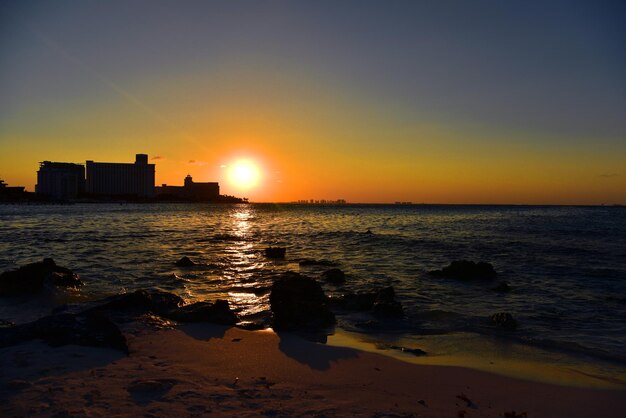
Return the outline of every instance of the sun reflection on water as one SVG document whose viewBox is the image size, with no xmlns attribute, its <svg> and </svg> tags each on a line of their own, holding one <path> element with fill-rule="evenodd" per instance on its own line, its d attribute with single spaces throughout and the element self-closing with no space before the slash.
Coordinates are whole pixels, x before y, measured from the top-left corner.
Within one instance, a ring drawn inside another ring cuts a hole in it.
<svg viewBox="0 0 626 418">
<path fill-rule="evenodd" d="M 268 306 L 267 296 L 258 291 L 261 285 L 259 274 L 265 266 L 265 260 L 253 243 L 253 233 L 254 209 L 249 205 L 239 205 L 234 208 L 229 217 L 230 228 L 232 236 L 237 238 L 228 242 L 224 250 L 227 257 L 227 265 L 223 276 L 224 282 L 228 284 L 228 301 L 241 315 L 248 316 L 263 312 Z"/>
</svg>

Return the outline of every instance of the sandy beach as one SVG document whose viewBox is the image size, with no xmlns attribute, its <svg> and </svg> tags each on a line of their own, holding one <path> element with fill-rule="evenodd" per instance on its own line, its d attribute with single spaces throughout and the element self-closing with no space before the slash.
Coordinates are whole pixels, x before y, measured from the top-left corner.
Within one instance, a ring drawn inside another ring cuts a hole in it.
<svg viewBox="0 0 626 418">
<path fill-rule="evenodd" d="M 313 343 L 291 334 L 277 334 L 271 331 L 250 331 L 210 324 L 188 324 L 173 328 L 144 327 L 134 322 L 123 329 L 130 349 L 129 356 L 117 350 L 70 345 L 53 348 L 41 342 L 34 341 L 0 349 L 0 395 L 2 399 L 0 414 L 4 416 L 53 416 L 58 417 L 105 416 L 339 416 L 494 417 L 622 417 L 626 408 L 626 391 L 577 388 L 520 380 L 460 367 L 430 366 L 410 364 L 379 354 Z"/>
</svg>

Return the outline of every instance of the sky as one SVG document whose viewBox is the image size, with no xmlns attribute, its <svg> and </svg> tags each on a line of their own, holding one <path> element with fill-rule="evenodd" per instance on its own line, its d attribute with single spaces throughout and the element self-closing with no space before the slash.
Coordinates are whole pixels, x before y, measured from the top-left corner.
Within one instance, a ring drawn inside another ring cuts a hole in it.
<svg viewBox="0 0 626 418">
<path fill-rule="evenodd" d="M 86 160 L 133 163 L 136 153 L 146 153 L 156 166 L 156 184 L 181 185 L 187 173 L 197 181 L 219 181 L 222 192 L 256 201 L 279 202 L 306 199 L 345 199 L 350 202 L 557 204 L 626 204 L 626 3 L 619 1 L 367 1 L 217 1 L 109 0 L 52 1 L 0 0 L 0 178 L 33 191 L 40 160 L 82 163 Z M 249 184 L 235 183 L 228 173 L 243 159 L 256 166 L 259 178 Z"/>
</svg>

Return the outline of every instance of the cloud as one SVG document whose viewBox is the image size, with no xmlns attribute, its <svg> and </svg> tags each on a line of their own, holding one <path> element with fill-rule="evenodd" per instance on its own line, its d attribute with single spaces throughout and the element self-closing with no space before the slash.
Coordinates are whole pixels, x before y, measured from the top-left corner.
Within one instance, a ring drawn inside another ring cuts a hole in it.
<svg viewBox="0 0 626 418">
<path fill-rule="evenodd" d="M 620 174 L 614 173 L 603 173 L 605 174 L 600 174 L 600 177 L 607 178 L 612 178 L 621 176 Z"/>
<path fill-rule="evenodd" d="M 165 160 L 165 157 L 161 156 L 155 156 L 150 159 L 152 160 Z"/>
<path fill-rule="evenodd" d="M 188 160 L 188 164 L 193 165 L 201 166 L 205 166 L 209 164 L 208 163 L 204 161 L 190 160 Z"/>
</svg>

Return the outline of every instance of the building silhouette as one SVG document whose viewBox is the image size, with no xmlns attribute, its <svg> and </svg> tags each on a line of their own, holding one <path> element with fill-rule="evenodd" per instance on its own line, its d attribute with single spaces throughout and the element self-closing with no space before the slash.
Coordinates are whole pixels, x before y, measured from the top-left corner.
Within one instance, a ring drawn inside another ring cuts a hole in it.
<svg viewBox="0 0 626 418">
<path fill-rule="evenodd" d="M 35 187 L 36 194 L 50 198 L 62 200 L 74 198 L 85 191 L 85 166 L 80 164 L 46 161 L 40 162 L 40 167 L 37 173 L 37 183 Z"/>
<path fill-rule="evenodd" d="M 136 154 L 136 159 L 134 163 L 117 163 L 95 162 L 90 160 L 86 161 L 86 192 L 93 195 L 147 197 L 151 197 L 154 195 L 155 173 L 155 164 L 148 164 L 148 156 L 145 154 Z"/>
<path fill-rule="evenodd" d="M 170 186 L 166 184 L 156 188 L 156 192 L 158 196 L 163 197 L 180 198 L 180 199 L 200 201 L 214 201 L 220 198 L 219 182 L 194 182 L 191 176 L 188 174 L 184 180 L 184 186 Z"/>
<path fill-rule="evenodd" d="M 20 201 L 25 199 L 30 194 L 25 191 L 25 186 L 8 186 L 4 180 L 0 179 L 0 201 Z"/>
</svg>

